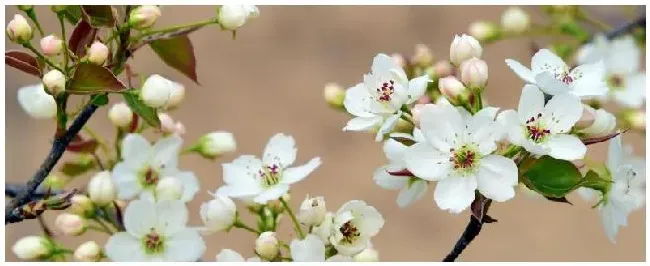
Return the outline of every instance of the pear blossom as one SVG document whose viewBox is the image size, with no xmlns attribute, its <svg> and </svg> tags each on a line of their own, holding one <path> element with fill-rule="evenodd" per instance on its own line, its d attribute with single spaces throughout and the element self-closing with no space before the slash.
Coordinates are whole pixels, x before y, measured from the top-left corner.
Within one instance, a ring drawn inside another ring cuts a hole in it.
<svg viewBox="0 0 650 266">
<path fill-rule="evenodd" d="M 127 206 L 124 215 L 124 224 L 127 232 L 119 232 L 112 235 L 106 244 L 105 249 L 107 257 L 115 262 L 132 261 L 142 262 L 149 261 L 195 261 L 201 257 L 205 251 L 206 245 L 196 229 L 186 227 L 188 220 L 188 211 L 183 201 L 160 201 L 156 203 L 145 200 L 134 200 Z"/>
<path fill-rule="evenodd" d="M 200 207 L 200 216 L 205 226 L 204 233 L 210 233 L 229 229 L 235 222 L 237 218 L 237 212 L 235 203 L 228 197 L 221 195 L 215 194 L 213 199 L 207 202 L 202 203 Z"/>
<path fill-rule="evenodd" d="M 261 262 L 261 259 L 258 257 L 253 257 L 246 259 L 240 254 L 237 252 L 231 249 L 222 249 L 220 253 L 216 255 L 216 261 L 219 262 Z"/>
<path fill-rule="evenodd" d="M 518 172 L 516 164 L 510 159 L 499 155 L 492 154 L 496 149 L 496 141 L 500 134 L 494 119 L 497 109 L 490 107 L 484 108 L 473 116 L 464 109 L 442 104 L 432 105 L 421 112 L 421 129 L 426 141 L 417 143 L 409 147 L 405 153 L 404 160 L 409 171 L 420 178 L 431 181 L 438 181 L 434 193 L 434 199 L 440 208 L 455 213 L 459 213 L 469 207 L 474 198 L 476 189 L 488 198 L 498 202 L 502 202 L 513 198 L 515 194 L 514 188 L 518 182 Z"/>
<path fill-rule="evenodd" d="M 332 234 L 332 230 L 334 215 L 332 212 L 327 212 L 322 222 L 318 225 L 313 227 L 312 232 L 313 234 L 318 236 L 324 244 L 330 244 L 330 243 L 329 239 Z"/>
<path fill-rule="evenodd" d="M 578 137 L 570 134 L 571 129 L 581 117 L 583 110 L 582 104 L 578 98 L 570 94 L 556 95 L 544 105 L 544 95 L 536 86 L 528 84 L 523 89 L 519 103 L 518 110 L 507 110 L 499 114 L 497 120 L 507 133 L 508 141 L 525 149 L 535 155 L 549 155 L 557 159 L 570 160 L 582 159 L 586 152 L 586 147 Z"/>
<path fill-rule="evenodd" d="M 527 83 L 537 85 L 544 93 L 552 95 L 557 95 L 565 93 L 569 93 L 579 97 L 594 96 L 601 96 L 606 94 L 608 90 L 605 80 L 605 67 L 602 60 L 592 63 L 580 65 L 572 69 L 559 57 L 547 49 L 540 49 L 532 58 L 531 65 L 531 69 L 527 68 L 517 61 L 510 59 L 505 60 L 506 64 L 521 78 Z"/>
<path fill-rule="evenodd" d="M 45 237 L 41 236 L 27 236 L 20 239 L 13 245 L 12 250 L 16 257 L 27 260 L 42 258 L 49 256 L 53 250 L 53 243 Z"/>
<path fill-rule="evenodd" d="M 419 97 L 423 95 L 430 80 L 426 74 L 409 81 L 406 74 L 403 69 L 392 60 L 392 58 L 384 54 L 378 54 L 373 60 L 371 69 L 371 73 L 364 75 L 364 81 L 347 90 L 345 95 L 344 106 L 348 112 L 354 116 L 343 129 L 345 131 L 367 131 L 379 127 L 375 140 L 382 141 L 384 134 L 390 133 L 403 113 L 401 109 L 403 105 L 414 103 Z"/>
<path fill-rule="evenodd" d="M 249 19 L 255 18 L 259 16 L 259 9 L 254 5 L 243 5 L 235 4 L 233 5 L 224 5 L 219 8 L 218 13 L 218 19 L 221 26 L 225 29 L 231 30 L 235 30 L 239 28 L 245 24 Z"/>
<path fill-rule="evenodd" d="M 300 223 L 308 226 L 312 226 L 321 224 L 325 218 L 327 212 L 326 205 L 325 201 L 323 197 L 318 197 L 310 198 L 308 194 L 307 196 L 300 206 L 299 211 L 297 218 Z"/>
<path fill-rule="evenodd" d="M 290 185 L 299 181 L 305 178 L 321 164 L 321 157 L 315 157 L 305 164 L 297 167 L 289 167 L 295 162 L 297 151 L 294 138 L 281 133 L 278 133 L 271 138 L 266 146 L 262 160 L 252 155 L 242 155 L 230 163 L 223 164 L 223 177 L 225 184 L 216 191 L 216 194 L 220 194 L 234 198 L 248 198 L 252 197 L 254 202 L 261 204 L 265 204 L 269 201 L 278 199 L 288 191 Z"/>
<path fill-rule="evenodd" d="M 378 168 L 375 172 L 373 178 L 376 184 L 385 189 L 394 190 L 400 190 L 397 200 L 398 207 L 404 208 L 423 197 L 427 190 L 428 181 L 412 176 L 404 176 L 397 173 L 406 170 L 406 165 L 404 161 L 404 155 L 408 147 L 394 139 L 393 137 L 398 137 L 408 139 L 416 142 L 421 142 L 425 141 L 422 133 L 418 128 L 414 128 L 413 135 L 396 133 L 391 134 L 391 138 L 384 142 L 383 150 L 389 162 L 389 163 Z"/>
<path fill-rule="evenodd" d="M 78 248 L 74 251 L 73 256 L 76 261 L 85 262 L 96 262 L 102 259 L 102 250 L 100 246 L 94 241 L 88 241 L 78 246 Z"/>
<path fill-rule="evenodd" d="M 303 240 L 295 239 L 290 243 L 291 258 L 295 262 L 323 262 L 346 261 L 352 261 L 352 257 L 339 254 L 333 256 L 327 259 L 325 255 L 326 250 L 325 245 L 319 237 L 313 234 L 309 234 Z"/>
<path fill-rule="evenodd" d="M 578 51 L 577 62 L 581 64 L 593 63 L 603 59 L 605 68 L 605 79 L 609 88 L 609 97 L 622 106 L 632 108 L 638 108 L 642 106 L 646 96 L 645 83 L 645 72 L 640 69 L 641 65 L 641 52 L 633 37 L 628 35 L 620 38 L 609 41 L 602 33 L 595 36 L 593 42 L 584 46 Z"/>
<path fill-rule="evenodd" d="M 616 126 L 616 117 L 612 114 L 608 112 L 604 109 L 595 109 L 587 105 L 583 105 L 583 110 L 589 114 L 588 116 L 592 116 L 589 123 L 584 124 L 579 127 L 580 122 L 575 124 L 576 132 L 590 138 L 601 137 L 605 136 L 613 132 Z"/>
<path fill-rule="evenodd" d="M 44 86 L 41 82 L 40 84 L 30 85 L 19 89 L 17 93 L 17 98 L 20 105 L 27 114 L 34 118 L 39 119 L 53 118 L 56 116 L 57 108 L 56 102 L 53 96 L 46 93 Z"/>
<path fill-rule="evenodd" d="M 182 139 L 175 135 L 173 135 L 160 139 L 152 146 L 146 138 L 139 134 L 129 134 L 123 140 L 121 146 L 123 160 L 116 165 L 112 173 L 116 185 L 118 189 L 118 198 L 125 200 L 132 199 L 138 196 L 142 199 L 153 201 L 157 199 L 155 191 L 158 184 L 161 180 L 168 178 L 177 178 L 183 185 L 183 190 L 180 200 L 184 202 L 192 200 L 199 188 L 198 181 L 193 172 L 187 171 L 182 171 L 177 168 L 179 151 L 182 144 Z"/>
<path fill-rule="evenodd" d="M 331 231 L 330 242 L 338 252 L 339 254 L 351 256 L 357 254 L 369 246 L 371 237 L 375 236 L 384 225 L 384 220 L 381 214 L 373 207 L 368 205 L 363 201 L 357 200 L 353 200 L 346 203 L 338 210 L 333 219 Z"/>
</svg>

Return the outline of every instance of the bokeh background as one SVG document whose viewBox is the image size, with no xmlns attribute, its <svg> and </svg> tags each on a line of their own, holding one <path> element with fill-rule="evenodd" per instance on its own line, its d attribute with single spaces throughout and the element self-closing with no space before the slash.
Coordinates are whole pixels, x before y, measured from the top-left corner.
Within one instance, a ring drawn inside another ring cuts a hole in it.
<svg viewBox="0 0 650 266">
<path fill-rule="evenodd" d="M 202 185 L 200 193 L 190 204 L 191 224 L 199 225 L 198 205 L 211 197 L 207 194 L 222 184 L 221 163 L 230 161 L 240 154 L 260 154 L 269 137 L 278 132 L 294 135 L 298 146 L 298 162 L 304 162 L 315 156 L 321 156 L 324 164 L 307 179 L 292 187 L 292 205 L 296 209 L 306 194 L 324 196 L 330 210 L 334 211 L 348 200 L 361 199 L 376 207 L 386 219 L 385 225 L 373 242 L 384 261 L 439 261 L 449 252 L 466 225 L 469 214 L 452 215 L 435 207 L 431 188 L 424 199 L 406 209 L 400 209 L 395 202 L 397 192 L 383 190 L 372 182 L 373 170 L 386 162 L 379 143 L 374 142 L 372 135 L 340 131 L 348 119 L 347 114 L 331 110 L 323 100 L 322 91 L 324 83 L 336 81 L 345 86 L 355 85 L 369 69 L 373 56 L 380 52 L 412 54 L 414 44 L 421 43 L 430 45 L 437 59 L 446 58 L 453 34 L 465 32 L 474 19 L 498 21 L 505 6 L 463 6 L 399 7 L 393 6 L 299 7 L 262 6 L 260 17 L 244 26 L 233 41 L 230 34 L 211 26 L 190 35 L 197 57 L 200 86 L 163 64 L 149 48 L 139 50 L 131 64 L 136 71 L 144 75 L 158 73 L 185 84 L 187 95 L 182 108 L 172 113 L 173 117 L 183 122 L 188 131 L 184 136 L 188 144 L 207 132 L 224 129 L 235 134 L 239 150 L 214 162 L 193 155 L 181 157 L 180 168 L 195 171 Z M 514 199 L 502 204 L 494 204 L 489 213 L 500 222 L 487 225 L 460 258 L 465 261 L 645 261 L 645 211 L 636 211 L 630 217 L 628 226 L 620 231 L 616 244 L 609 242 L 604 232 L 597 212 L 575 194 L 569 197 L 574 206 L 529 198 L 520 193 Z M 39 82 L 33 77 L 5 67 L 6 125 L 5 175 L 8 182 L 23 182 L 32 175 L 47 153 L 55 126 L 54 122 L 31 119 L 17 104 L 16 92 L 19 87 Z M 490 67 L 490 81 L 486 92 L 490 105 L 515 109 L 523 83 L 503 62 L 506 57 L 529 63 L 531 39 L 502 41 L 484 48 L 484 58 Z M 252 255 L 254 236 L 246 231 L 234 230 L 230 234 L 219 233 L 205 238 L 209 247 L 203 259 L 211 262 L 221 248 L 231 248 L 247 256 Z M 174 7 L 164 7 L 158 26 L 186 23 L 214 16 L 214 7 Z M 7 261 L 17 260 L 9 249 L 19 237 L 40 233 L 37 221 L 32 220 L 6 227 L 5 252 Z M 598 7 L 587 9 L 615 25 L 624 23 L 627 11 L 619 7 Z M 105 107 L 91 119 L 90 125 L 107 139 L 113 140 L 114 130 L 107 118 Z M 38 9 L 45 32 L 57 32 L 55 17 L 46 6 Z M 87 232 L 83 237 L 61 238 L 72 250 L 81 242 L 92 238 L 103 245 L 107 236 Z M 630 132 L 624 139 L 633 145 L 637 155 L 645 155 L 644 137 Z M 589 146 L 593 159 L 604 160 L 605 143 Z M 281 229 L 281 237 L 288 242 L 292 236 L 290 220 L 286 216 Z M 544 16 L 537 8 L 526 8 L 536 22 Z M 17 10 L 7 6 L 5 12 L 6 24 Z M 54 211 L 44 215 L 51 226 L 56 215 Z M 83 185 L 90 177 L 84 175 L 72 185 Z M 18 48 L 5 38 L 6 49 Z"/>
</svg>

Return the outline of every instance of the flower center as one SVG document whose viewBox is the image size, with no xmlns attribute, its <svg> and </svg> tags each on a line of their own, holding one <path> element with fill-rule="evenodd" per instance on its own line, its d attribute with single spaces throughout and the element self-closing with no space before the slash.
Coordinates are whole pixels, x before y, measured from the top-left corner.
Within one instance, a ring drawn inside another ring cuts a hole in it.
<svg viewBox="0 0 650 266">
<path fill-rule="evenodd" d="M 452 154 L 449 160 L 453 165 L 454 169 L 460 172 L 469 172 L 475 168 L 480 157 L 476 150 L 468 145 L 466 144 L 457 149 L 451 148 L 450 151 Z"/>
<path fill-rule="evenodd" d="M 151 228 L 149 234 L 145 235 L 142 241 L 145 249 L 145 253 L 148 254 L 154 254 L 161 253 L 164 249 L 164 237 L 159 235 L 154 229 L 155 228 Z"/>
<path fill-rule="evenodd" d="M 544 127 L 540 122 L 542 115 L 543 114 L 539 113 L 535 116 L 533 116 L 526 121 L 526 123 L 527 137 L 534 141 L 535 143 L 539 143 L 544 141 L 546 137 L 550 134 L 550 130 Z"/>
<path fill-rule="evenodd" d="M 617 75 L 611 75 L 607 80 L 608 87 L 613 90 L 615 90 L 622 89 L 624 86 L 624 80 L 621 76 Z"/>
<path fill-rule="evenodd" d="M 264 165 L 260 171 L 259 169 L 259 173 L 261 177 L 262 185 L 265 187 L 270 187 L 279 183 L 282 174 L 282 170 L 280 166 L 276 164 L 271 164 L 273 165 Z"/>
<path fill-rule="evenodd" d="M 566 72 L 563 72 L 559 74 L 556 74 L 556 78 L 562 82 L 568 85 L 569 84 L 571 84 L 574 80 L 574 79 L 570 74 Z"/>
<path fill-rule="evenodd" d="M 152 168 L 151 167 L 147 167 L 143 172 L 141 175 L 143 185 L 146 186 L 155 186 L 158 182 L 160 180 L 160 176 L 158 172 Z"/>
<path fill-rule="evenodd" d="M 350 244 L 354 242 L 360 235 L 360 233 L 358 229 L 352 222 L 353 221 L 348 221 L 342 225 L 339 229 L 340 232 L 343 236 L 342 242 L 344 242 Z"/>
<path fill-rule="evenodd" d="M 392 80 L 387 81 L 389 82 L 384 82 L 380 88 L 379 86 L 376 90 L 378 95 L 377 100 L 381 102 L 387 102 L 391 100 L 392 99 L 392 95 L 394 92 L 394 81 Z"/>
</svg>

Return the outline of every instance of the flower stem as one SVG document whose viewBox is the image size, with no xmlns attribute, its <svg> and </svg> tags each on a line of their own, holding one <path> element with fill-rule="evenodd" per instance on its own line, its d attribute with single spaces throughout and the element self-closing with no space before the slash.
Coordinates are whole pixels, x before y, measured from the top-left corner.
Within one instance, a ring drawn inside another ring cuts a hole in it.
<svg viewBox="0 0 650 266">
<path fill-rule="evenodd" d="M 181 30 L 186 28 L 197 27 L 201 27 L 206 26 L 212 24 L 217 24 L 218 22 L 217 18 L 210 18 L 210 19 L 192 23 L 183 25 L 179 25 L 166 28 L 146 31 L 137 36 L 137 39 L 155 34 L 162 34 L 176 31 Z"/>
<path fill-rule="evenodd" d="M 259 235 L 262 233 L 256 229 L 253 228 L 245 224 L 240 220 L 239 221 L 238 217 L 233 225 L 233 227 L 247 230 L 247 231 L 257 234 L 255 235 Z"/>
<path fill-rule="evenodd" d="M 67 77 L 69 55 L 69 51 L 67 45 L 66 37 L 66 33 L 64 19 L 64 15 L 61 13 L 57 13 L 57 16 L 60 24 L 62 37 L 61 35 L 62 40 L 64 53 L 63 54 L 64 57 L 63 62 L 64 60 L 63 68 L 65 71 L 64 73 Z"/>
<path fill-rule="evenodd" d="M 60 68 L 57 66 L 47 58 L 41 54 L 38 50 L 34 48 L 30 42 L 25 42 L 24 44 L 23 42 L 23 47 L 33 52 L 38 58 L 42 60 L 47 64 L 53 68 L 63 73 L 65 72 Z"/>
<path fill-rule="evenodd" d="M 294 224 L 295 230 L 298 235 L 299 235 L 300 239 L 304 239 L 306 237 L 305 236 L 301 228 L 299 223 L 296 218 L 292 210 L 285 200 L 283 198 L 279 198 L 280 201 L 291 218 Z"/>
<path fill-rule="evenodd" d="M 37 18 L 35 10 L 32 8 L 26 11 L 25 10 L 26 15 L 30 18 L 35 25 L 41 37 L 44 37 L 44 33 L 40 24 Z"/>
</svg>

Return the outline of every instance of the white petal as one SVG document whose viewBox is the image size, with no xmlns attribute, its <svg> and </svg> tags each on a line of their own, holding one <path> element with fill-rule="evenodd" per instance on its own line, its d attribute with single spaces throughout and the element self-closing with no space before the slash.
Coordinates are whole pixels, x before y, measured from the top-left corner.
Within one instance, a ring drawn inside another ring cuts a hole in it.
<svg viewBox="0 0 650 266">
<path fill-rule="evenodd" d="M 452 213 L 459 213 L 468 208 L 475 197 L 475 191 L 477 187 L 477 182 L 475 178 L 471 177 L 450 177 L 442 180 L 437 183 L 434 193 L 434 199 L 438 206 L 443 210 L 448 210 Z"/>
<path fill-rule="evenodd" d="M 366 206 L 362 209 L 362 213 L 360 217 L 361 221 L 361 224 L 359 224 L 359 228 L 362 232 L 361 233 L 362 235 L 370 237 L 374 236 L 379 233 L 380 230 L 383 226 L 385 221 L 381 214 L 374 207 L 370 206 Z"/>
<path fill-rule="evenodd" d="M 609 140 L 607 157 L 607 161 L 606 163 L 609 170 L 612 171 L 616 169 L 623 164 L 624 157 L 624 153 L 622 143 L 622 139 L 621 135 L 617 135 L 617 136 Z"/>
<path fill-rule="evenodd" d="M 551 136 L 546 142 L 546 145 L 550 148 L 549 155 L 557 159 L 570 160 L 574 160 L 583 159 L 586 152 L 586 147 L 582 141 L 577 137 L 573 135 L 561 134 Z"/>
<path fill-rule="evenodd" d="M 543 72 L 535 75 L 536 83 L 544 93 L 551 95 L 559 95 L 567 93 L 574 93 L 571 86 L 559 80 L 557 80 L 551 72 Z"/>
<path fill-rule="evenodd" d="M 262 167 L 262 161 L 251 155 L 243 155 L 235 159 L 232 163 L 226 164 L 222 164 L 224 182 L 227 184 L 232 184 L 254 180 L 259 176 L 259 172 Z"/>
<path fill-rule="evenodd" d="M 379 142 L 379 141 L 383 140 L 383 138 L 385 134 L 389 134 L 397 123 L 402 113 L 401 111 L 398 111 L 398 113 L 394 115 L 388 117 L 383 123 L 376 135 L 375 141 Z"/>
<path fill-rule="evenodd" d="M 479 191 L 488 198 L 499 202 L 503 202 L 514 197 L 515 193 L 514 188 L 518 182 L 518 170 L 514 161 L 505 157 L 497 155 L 489 155 L 480 159 L 480 166 L 476 177 Z"/>
<path fill-rule="evenodd" d="M 198 191 L 200 187 L 198 180 L 193 172 L 188 171 L 184 171 L 177 174 L 175 178 L 179 179 L 183 185 L 183 193 L 180 200 L 184 202 L 188 202 L 192 200 Z"/>
<path fill-rule="evenodd" d="M 355 116 L 360 117 L 373 117 L 374 115 L 371 111 L 371 105 L 375 100 L 366 87 L 363 83 L 360 83 L 346 90 L 344 101 L 344 106 L 349 113 Z"/>
<path fill-rule="evenodd" d="M 470 118 L 468 121 L 467 131 L 469 131 L 471 141 L 478 144 L 480 153 L 483 155 L 491 153 L 496 149 L 496 141 L 500 134 L 496 123 L 494 120 L 494 116 L 496 113 L 497 108 L 488 107 L 483 109 Z"/>
<path fill-rule="evenodd" d="M 206 245 L 203 239 L 195 229 L 190 229 L 186 228 L 178 232 L 172 236 L 166 239 L 165 256 L 166 261 L 191 262 L 195 262 L 202 257 L 206 249 Z"/>
<path fill-rule="evenodd" d="M 174 201 L 162 200 L 164 201 L 157 202 L 155 206 L 158 226 L 156 227 L 166 236 L 170 236 L 175 234 L 184 229 L 188 221 L 188 212 L 187 208 L 183 202 L 179 201 Z"/>
<path fill-rule="evenodd" d="M 295 161 L 297 150 L 295 146 L 295 141 L 293 137 L 286 135 L 282 133 L 278 133 L 271 138 L 267 144 L 265 148 L 263 158 L 262 160 L 265 164 L 270 165 L 274 163 L 279 163 L 282 167 L 286 167 L 290 165 Z"/>
<path fill-rule="evenodd" d="M 294 262 L 321 262 L 325 261 L 325 246 L 318 236 L 312 234 L 308 234 L 303 240 L 295 239 L 290 243 L 291 257 Z"/>
<path fill-rule="evenodd" d="M 625 107 L 634 108 L 640 108 L 643 104 L 645 100 L 646 96 L 646 92 L 645 88 L 646 84 L 645 72 L 641 72 L 630 76 L 626 76 L 624 81 L 625 87 L 621 90 L 616 90 L 612 91 L 612 94 L 617 103 Z"/>
<path fill-rule="evenodd" d="M 405 145 L 391 138 L 384 142 L 383 149 L 384 152 L 389 161 L 393 163 L 401 163 L 403 160 L 404 153 L 405 153 L 408 147 Z"/>
<path fill-rule="evenodd" d="M 589 188 L 581 187 L 576 190 L 576 191 L 579 196 L 584 200 L 587 201 L 591 201 L 597 197 L 598 196 L 598 192 L 595 190 Z"/>
<path fill-rule="evenodd" d="M 216 261 L 219 262 L 244 262 L 245 260 L 242 255 L 231 249 L 222 249 L 220 253 L 216 255 Z"/>
<path fill-rule="evenodd" d="M 371 70 L 374 75 L 388 77 L 393 75 L 390 71 L 397 71 L 396 75 L 404 79 L 406 75 L 401 67 L 395 63 L 395 62 L 390 56 L 381 53 L 376 55 L 373 59 L 373 63 L 371 69 Z"/>
<path fill-rule="evenodd" d="M 140 200 L 135 200 L 130 202 L 126 209 L 124 213 L 124 225 L 127 232 L 136 237 L 145 235 L 149 232 L 151 228 L 155 228 L 157 223 L 156 206 L 154 203 L 148 201 Z"/>
<path fill-rule="evenodd" d="M 376 184 L 385 189 L 393 190 L 400 189 L 405 186 L 408 182 L 409 177 L 397 176 L 393 176 L 388 173 L 389 169 L 385 165 L 376 169 L 373 178 Z"/>
<path fill-rule="evenodd" d="M 513 110 L 506 110 L 499 114 L 496 120 L 500 127 L 500 135 L 507 137 L 508 141 L 516 145 L 521 145 L 524 141 L 524 134 L 522 126 L 520 120 L 519 115 Z"/>
<path fill-rule="evenodd" d="M 521 78 L 525 81 L 529 83 L 535 83 L 535 76 L 533 72 L 528 68 L 523 65 L 517 61 L 510 59 L 506 59 L 505 62 L 508 66 L 512 70 Z"/>
<path fill-rule="evenodd" d="M 430 77 L 426 74 L 419 77 L 413 79 L 409 81 L 408 93 L 410 97 L 409 101 L 407 101 L 407 105 L 408 104 L 412 103 L 418 100 L 426 91 L 427 86 L 430 81 Z"/>
<path fill-rule="evenodd" d="M 610 72 L 617 74 L 627 74 L 636 72 L 639 70 L 642 56 L 641 57 L 641 52 L 634 39 L 631 35 L 627 35 L 612 41 L 608 51 L 607 57 L 605 58 L 607 67 Z"/>
<path fill-rule="evenodd" d="M 50 95 L 45 92 L 44 87 L 41 82 L 40 84 L 32 85 L 20 88 L 17 93 L 17 98 L 20 105 L 26 113 L 27 112 L 30 116 L 39 119 L 55 118 L 57 109 L 56 100 Z"/>
<path fill-rule="evenodd" d="M 550 129 L 551 133 L 564 133 L 569 131 L 581 117 L 583 110 L 583 106 L 578 98 L 570 94 L 555 95 L 551 100 L 549 100 L 544 110 L 542 119 L 548 123 L 546 126 Z"/>
<path fill-rule="evenodd" d="M 161 139 L 156 142 L 153 147 L 153 151 L 152 166 L 156 167 L 173 169 L 177 168 L 179 152 L 183 142 L 179 136 L 175 135 L 171 135 L 171 136 Z"/>
<path fill-rule="evenodd" d="M 292 184 L 299 181 L 303 180 L 305 178 L 318 167 L 320 166 L 321 162 L 320 156 L 312 159 L 307 163 L 301 166 L 294 167 L 285 169 L 282 175 L 280 182 L 286 184 Z"/>
<path fill-rule="evenodd" d="M 118 262 L 135 262 L 146 261 L 147 256 L 144 251 L 142 244 L 141 239 L 137 238 L 126 232 L 118 232 L 110 237 L 107 242 L 105 247 L 105 251 L 106 255 L 111 261 Z"/>
<path fill-rule="evenodd" d="M 413 179 L 399 192 L 397 199 L 397 203 L 400 208 L 404 208 L 408 206 L 414 202 L 422 198 L 426 192 L 427 188 L 427 182 L 423 180 L 419 179 Z"/>
<path fill-rule="evenodd" d="M 567 66 L 562 59 L 549 50 L 547 49 L 541 49 L 532 57 L 531 64 L 531 68 L 534 73 L 537 74 L 541 73 L 545 71 L 549 71 L 553 73 L 557 73 L 567 68 Z"/>
<path fill-rule="evenodd" d="M 262 204 L 266 204 L 268 201 L 272 200 L 276 200 L 283 196 L 289 189 L 289 185 L 280 183 L 272 187 L 261 192 L 258 196 L 253 199 L 256 203 Z"/>
<path fill-rule="evenodd" d="M 327 259 L 326 262 L 353 262 L 353 258 L 350 256 L 343 255 L 341 254 L 337 254 Z"/>
<path fill-rule="evenodd" d="M 126 163 L 120 161 L 114 168 L 112 174 L 113 179 L 115 183 L 117 190 L 117 198 L 124 200 L 128 200 L 132 199 L 138 195 L 143 189 L 142 184 L 138 176 L 138 172 L 133 170 L 128 167 Z"/>
<path fill-rule="evenodd" d="M 256 195 L 262 192 L 262 188 L 259 182 L 253 182 L 252 180 L 245 183 L 239 183 L 227 185 L 222 186 L 217 189 L 216 194 L 227 196 L 233 198 L 242 198 Z"/>
<path fill-rule="evenodd" d="M 585 96 L 601 96 L 606 94 L 609 90 L 605 81 L 605 68 L 602 60 L 595 63 L 582 65 L 575 68 L 571 71 L 571 77 L 579 77 L 570 85 L 572 88 L 572 94 L 580 97 Z"/>
<path fill-rule="evenodd" d="M 382 123 L 383 120 L 381 116 L 375 116 L 371 117 L 356 117 L 348 121 L 347 125 L 343 128 L 343 131 L 366 131 L 374 128 L 381 123 Z"/>
<path fill-rule="evenodd" d="M 447 105 L 433 105 L 430 107 L 426 107 L 421 110 L 420 121 L 421 129 L 427 140 L 432 146 L 442 151 L 446 151 L 454 147 L 458 137 L 458 135 L 463 133 L 465 128 L 465 122 L 460 112 L 455 107 Z"/>
<path fill-rule="evenodd" d="M 404 156 L 404 161 L 408 170 L 409 170 L 418 177 L 426 180 L 433 181 L 439 180 L 446 177 L 451 167 L 449 160 L 450 156 L 447 154 L 442 153 L 432 147 L 426 143 L 417 143 L 409 147 Z"/>
<path fill-rule="evenodd" d="M 517 111 L 519 122 L 522 124 L 532 117 L 535 117 L 544 110 L 544 96 L 542 92 L 534 85 L 526 85 L 522 90 Z"/>
<path fill-rule="evenodd" d="M 122 141 L 122 147 L 121 145 L 122 155 L 122 159 L 130 165 L 144 165 L 149 158 L 152 149 L 150 144 L 148 140 L 139 134 L 128 134 Z"/>
</svg>

